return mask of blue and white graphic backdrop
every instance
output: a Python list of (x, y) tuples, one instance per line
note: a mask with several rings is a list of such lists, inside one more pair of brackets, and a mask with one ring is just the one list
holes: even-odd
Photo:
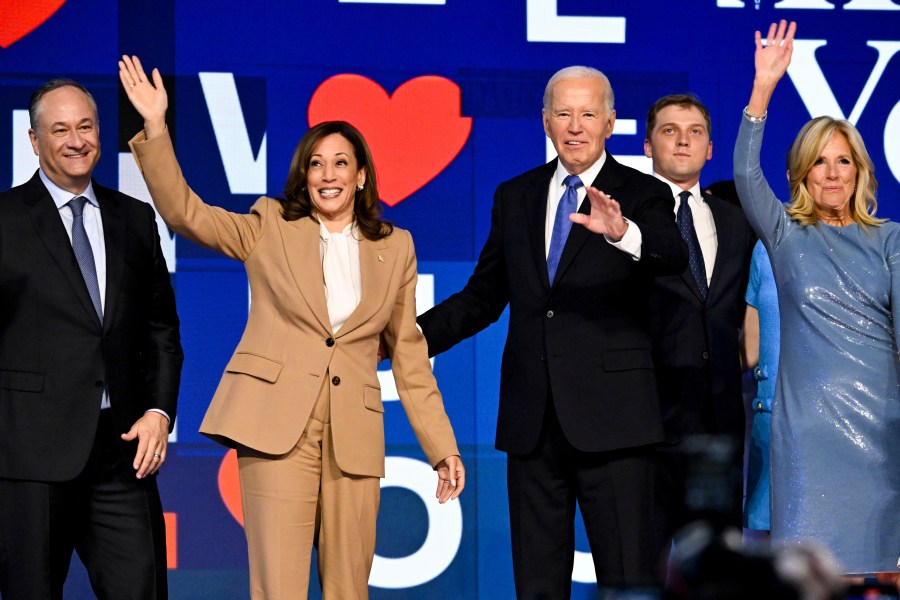
[[(825, 113), (850, 119), (860, 129), (876, 164), (881, 215), (900, 218), (900, 3), (889, 0), (492, 0), (191, 0), (1, 0), (0, 11), (0, 187), (24, 182), (37, 166), (28, 142), (27, 99), (32, 89), (53, 76), (71, 76), (88, 85), (98, 98), (104, 156), (95, 174), (99, 181), (150, 201), (125, 144), (141, 125), (117, 88), (116, 61), (121, 53), (135, 54), (164, 73), (173, 103), (170, 121), (186, 178), (207, 201), (244, 212), (259, 194), (279, 195), (294, 146), (311, 122), (339, 117), (356, 123), (372, 144), (388, 218), (413, 232), (420, 263), (419, 310), (424, 310), (464, 285), (487, 233), (492, 193), (498, 183), (547, 160), (551, 154), (540, 121), (541, 94), (548, 76), (565, 65), (586, 64), (605, 70), (615, 89), (618, 120), (608, 148), (620, 161), (648, 169), (642, 150), (646, 108), (661, 95), (692, 90), (709, 106), (713, 121), (714, 156), (704, 172), (704, 183), (731, 178), (731, 151), (752, 78), (753, 31), (781, 18), (799, 21), (794, 63), (772, 102), (763, 165), (780, 196), (785, 198), (784, 155), (796, 131), (809, 117)], [(460, 501), (439, 508), (432, 497), (434, 482), (397, 401), (387, 403), (388, 456), (371, 589), (373, 598), (513, 598), (503, 455), (493, 450), (500, 357), (506, 329), (503, 321), (434, 360), (434, 367), (469, 470), (468, 488)], [(160, 481), (169, 524), (171, 598), (247, 598), (246, 548), (240, 523), (233, 456), (196, 433), (221, 371), (241, 333), (250, 300), (242, 266), (174, 237), (160, 224), (182, 320), (186, 359), (176, 434)], [(587, 544), (578, 538), (573, 597), (595, 596)], [(75, 568), (69, 585), (70, 599), (91, 597), (83, 572)], [(397, 398), (389, 372), (382, 379), (386, 401)]]

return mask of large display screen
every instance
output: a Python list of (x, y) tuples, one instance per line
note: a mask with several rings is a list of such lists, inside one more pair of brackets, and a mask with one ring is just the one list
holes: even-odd
[[(714, 157), (706, 164), (701, 185), (731, 178), (732, 149), (753, 76), (753, 32), (780, 18), (799, 22), (793, 64), (771, 103), (762, 164), (777, 195), (786, 199), (785, 153), (796, 132), (810, 117), (825, 114), (849, 119), (862, 133), (877, 170), (880, 216), (900, 219), (900, 3), (889, 0), (350, 0), (152, 0), (38, 0), (1, 4), (0, 21), (0, 185), (3, 189), (29, 179), (38, 165), (28, 140), (27, 101), (32, 90), (51, 77), (69, 76), (89, 86), (98, 101), (104, 154), (94, 175), (99, 182), (151, 202), (126, 144), (142, 125), (119, 89), (116, 60), (123, 53), (139, 55), (146, 68), (158, 67), (166, 78), (171, 104), (169, 122), (186, 179), (206, 202), (245, 212), (259, 195), (280, 195), (295, 145), (309, 125), (328, 119), (345, 119), (359, 126), (373, 150), (386, 217), (413, 234), (419, 261), (418, 311), (422, 311), (464, 286), (487, 234), (493, 191), (499, 183), (553, 158), (539, 115), (545, 82), (560, 67), (582, 63), (605, 71), (615, 91), (617, 120), (607, 148), (619, 161), (649, 171), (643, 152), (646, 111), (654, 100), (669, 93), (694, 92), (710, 108)], [(506, 319), (433, 360), (434, 369), (468, 469), (468, 487), (460, 500), (440, 507), (433, 498), (435, 477), (419, 449), (399, 402), (387, 362), (381, 365), (388, 453), (370, 590), (373, 598), (514, 598), (503, 454), (493, 449), (501, 357), (506, 331)], [(172, 235), (160, 220), (163, 245), (176, 290), (186, 356), (177, 427), (160, 481), (169, 532), (170, 598), (248, 598), (247, 562), (234, 455), (196, 432), (223, 369), (241, 335), (251, 300), (243, 266)], [(597, 594), (587, 543), (579, 528), (572, 597), (589, 599)], [(84, 572), (74, 566), (66, 598), (92, 598)]]

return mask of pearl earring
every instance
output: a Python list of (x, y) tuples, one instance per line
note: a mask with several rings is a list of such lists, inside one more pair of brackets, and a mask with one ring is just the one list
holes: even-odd
[(362, 191), (364, 189), (364, 185), (360, 184), (361, 185), (357, 185), (357, 188), (356, 186), (357, 191)]

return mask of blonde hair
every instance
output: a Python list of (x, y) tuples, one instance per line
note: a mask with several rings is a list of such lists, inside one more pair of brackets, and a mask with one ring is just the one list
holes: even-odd
[(847, 121), (822, 116), (810, 120), (800, 131), (792, 144), (787, 157), (787, 165), (791, 199), (787, 211), (791, 218), (804, 225), (813, 225), (818, 223), (820, 219), (813, 199), (807, 188), (807, 177), (820, 156), (823, 149), (836, 133), (840, 133), (845, 137), (851, 150), (851, 159), (857, 170), (854, 192), (849, 207), (851, 219), (863, 227), (880, 225), (888, 220), (876, 218), (877, 204), (876, 196), (877, 182), (874, 176), (874, 166), (857, 129)]

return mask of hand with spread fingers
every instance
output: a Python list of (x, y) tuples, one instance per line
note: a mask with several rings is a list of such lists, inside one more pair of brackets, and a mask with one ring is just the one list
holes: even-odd
[(159, 69), (154, 68), (152, 72), (152, 83), (147, 76), (138, 57), (124, 55), (118, 63), (120, 80), (129, 100), (144, 120), (144, 126), (147, 139), (151, 139), (162, 133), (166, 128), (165, 117), (168, 106), (168, 98)]
[(441, 504), (447, 501), (456, 499), (462, 492), (465, 486), (465, 469), (460, 456), (454, 455), (446, 458), (439, 463), (436, 468), (438, 475), (438, 483), (435, 496)]
[(587, 190), (587, 197), (591, 205), (590, 214), (572, 213), (569, 219), (574, 223), (582, 225), (594, 233), (606, 235), (613, 242), (621, 241), (628, 227), (628, 222), (624, 219), (618, 202), (600, 190), (589, 186)]
[(762, 42), (762, 36), (760, 31), (755, 31), (755, 75), (750, 99), (747, 109), (750, 114), (757, 117), (765, 116), (769, 102), (776, 86), (785, 73), (791, 61), (793, 46), (793, 42), (797, 27), (796, 23), (782, 20), (777, 24), (771, 23), (764, 46)]
[(138, 440), (138, 445), (133, 464), (138, 479), (158, 473), (165, 460), (168, 440), (168, 419), (161, 413), (154, 411), (148, 411), (141, 418), (137, 420), (128, 432), (121, 435), (122, 439), (126, 441)]

